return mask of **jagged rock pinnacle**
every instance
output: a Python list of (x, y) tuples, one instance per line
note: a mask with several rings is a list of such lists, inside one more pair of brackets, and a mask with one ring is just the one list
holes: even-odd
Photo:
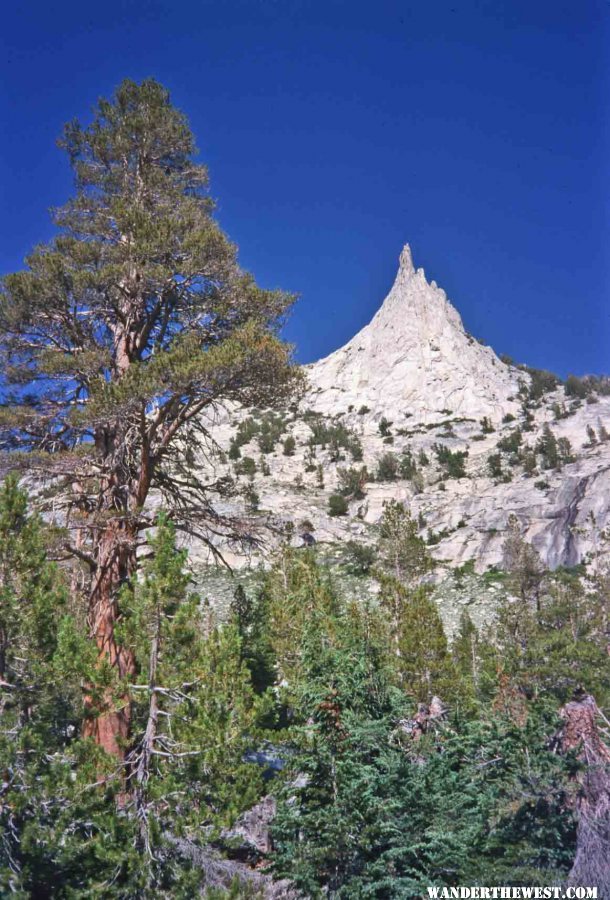
[(410, 276), (415, 272), (410, 245), (406, 243), (400, 255), (399, 264), (399, 270)]
[(337, 413), (349, 406), (370, 408), (372, 416), (407, 414), (415, 421), (434, 421), (446, 409), (458, 416), (499, 418), (507, 412), (516, 413), (517, 376), (500, 361), (489, 347), (484, 347), (466, 332), (458, 312), (436, 284), (427, 282), (423, 269), (415, 269), (409, 244), (405, 244), (400, 256), (398, 274), (388, 295), (370, 323), (342, 348), (310, 367), (309, 374), (312, 387), (311, 407), (326, 413)]

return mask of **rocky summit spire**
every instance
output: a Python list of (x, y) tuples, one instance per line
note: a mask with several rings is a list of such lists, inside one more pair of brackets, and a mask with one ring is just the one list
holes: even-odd
[(410, 245), (406, 243), (400, 255), (399, 262), (399, 271), (410, 276), (414, 274), (415, 272)]
[(457, 416), (499, 418), (507, 412), (516, 413), (517, 373), (501, 362), (490, 348), (482, 345), (466, 332), (458, 312), (435, 282), (428, 283), (423, 270), (414, 268), (410, 246), (406, 244), (400, 256), (398, 273), (391, 290), (371, 322), (343, 347), (309, 368), (312, 407), (324, 413), (339, 413), (350, 407), (369, 407), (373, 417), (405, 415), (424, 422), (437, 420), (447, 409)]

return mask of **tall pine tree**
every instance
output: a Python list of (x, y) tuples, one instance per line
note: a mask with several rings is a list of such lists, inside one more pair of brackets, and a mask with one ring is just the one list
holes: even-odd
[[(59, 234), (48, 244), (36, 248), (27, 259), (27, 269), (4, 277), (0, 292), (0, 362), (4, 375), (4, 401), (0, 410), (0, 449), (26, 452), (12, 456), (12, 462), (55, 476), (55, 509), (61, 508), (72, 535), (65, 548), (89, 569), (88, 597), (90, 632), (102, 665), (110, 665), (124, 681), (134, 676), (135, 660), (131, 650), (117, 641), (116, 626), (121, 616), (120, 589), (134, 575), (139, 534), (152, 523), (145, 506), (151, 488), (161, 491), (167, 511), (176, 524), (211, 545), (217, 533), (250, 538), (251, 525), (232, 521), (216, 512), (211, 499), (224, 483), (206, 480), (204, 459), (210, 448), (209, 420), (217, 404), (224, 401), (270, 405), (292, 390), (296, 381), (287, 346), (277, 338), (277, 330), (293, 299), (283, 292), (262, 290), (238, 267), (235, 249), (214, 220), (205, 167), (196, 163), (194, 139), (184, 115), (171, 105), (168, 92), (152, 79), (139, 84), (126, 80), (110, 100), (100, 99), (88, 128), (74, 121), (67, 125), (60, 143), (69, 156), (76, 183), (76, 196), (52, 215)], [(90, 697), (87, 731), (105, 750), (120, 757), (130, 729), (130, 701), (127, 694)], [(190, 464), (199, 456), (198, 475)]]

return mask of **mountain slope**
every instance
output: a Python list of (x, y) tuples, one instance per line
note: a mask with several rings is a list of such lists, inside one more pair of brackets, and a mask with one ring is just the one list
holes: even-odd
[[(492, 351), (467, 334), (457, 311), (434, 283), (428, 284), (422, 270), (415, 270), (408, 245), (403, 251), (395, 284), (372, 321), (341, 349), (306, 369), (310, 386), (300, 404), (282, 412), (230, 410), (213, 427), (220, 446), (233, 452), (218, 467), (217, 476), (232, 475), (239, 495), (225, 502), (223, 512), (253, 511), (252, 496), (256, 494), (255, 519), (270, 513), (277, 525), (294, 529), (296, 544), (305, 529), (319, 542), (340, 545), (349, 539), (373, 543), (384, 502), (395, 497), (408, 505), (441, 568), (472, 562), (480, 572), (500, 564), (508, 517), (516, 514), (525, 537), (532, 542), (549, 567), (572, 566), (605, 549), (602, 533), (610, 524), (610, 390), (607, 382), (580, 382), (570, 394), (553, 376), (504, 364)], [(345, 491), (345, 471), (366, 468), (358, 498)], [(330, 515), (329, 497), (339, 492), (346, 494), (348, 507), (345, 515)], [(229, 556), (236, 566), (245, 564), (238, 554)], [(290, 451), (282, 443), (290, 437)]]

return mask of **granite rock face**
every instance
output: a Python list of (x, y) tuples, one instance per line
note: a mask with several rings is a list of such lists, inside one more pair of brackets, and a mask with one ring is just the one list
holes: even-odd
[(393, 287), (371, 322), (343, 347), (307, 369), (312, 389), (309, 402), (312, 409), (331, 414), (351, 406), (368, 406), (377, 419), (385, 410), (394, 415), (407, 410), (417, 421), (432, 421), (448, 409), (457, 416), (488, 416), (495, 420), (510, 412), (515, 413), (518, 407), (514, 400), (518, 387), (516, 372), (504, 364), (489, 347), (483, 346), (465, 331), (459, 314), (435, 282), (428, 283), (423, 270), (414, 268), (410, 247), (406, 245), (401, 253), (399, 268)]
[[(582, 398), (567, 394), (562, 384), (535, 393), (530, 372), (503, 362), (493, 352), (466, 333), (460, 317), (443, 291), (414, 268), (409, 247), (404, 247), (395, 284), (372, 321), (341, 349), (306, 369), (310, 386), (299, 406), (281, 412), (283, 435), (272, 452), (262, 451), (254, 435), (241, 449), (241, 456), (256, 462), (256, 475), (240, 473), (239, 462), (225, 461), (214, 475), (230, 475), (237, 480), (238, 497), (226, 502), (223, 512), (232, 513), (245, 509), (238, 492), (255, 489), (259, 500), (258, 517), (293, 526), (299, 544), (299, 523), (308, 522), (316, 542), (339, 546), (350, 540), (373, 543), (384, 503), (393, 498), (406, 502), (439, 563), (439, 571), (471, 562), (479, 573), (501, 564), (504, 535), (509, 515), (516, 514), (525, 537), (530, 540), (550, 567), (571, 566), (605, 550), (602, 532), (610, 526), (610, 392), (597, 390)], [(342, 469), (364, 467), (369, 471), (362, 498), (350, 500), (347, 515), (329, 516), (328, 496), (340, 490)], [(266, 415), (264, 411), (227, 410), (213, 423), (214, 438), (227, 450), (241, 421)], [(340, 429), (359, 445), (358, 455), (313, 436), (319, 428)], [(449, 474), (439, 458), (439, 449), (463, 456), (463, 472)], [(379, 461), (389, 453), (399, 468), (393, 479), (379, 477)], [(552, 465), (540, 449), (550, 431), (561, 452)], [(240, 567), (261, 558), (257, 553), (247, 560), (227, 548), (229, 562)], [(406, 454), (417, 464), (416, 478), (399, 467)], [(295, 444), (291, 454), (282, 453), (282, 440), (290, 434)], [(380, 430), (384, 417), (390, 426)]]

